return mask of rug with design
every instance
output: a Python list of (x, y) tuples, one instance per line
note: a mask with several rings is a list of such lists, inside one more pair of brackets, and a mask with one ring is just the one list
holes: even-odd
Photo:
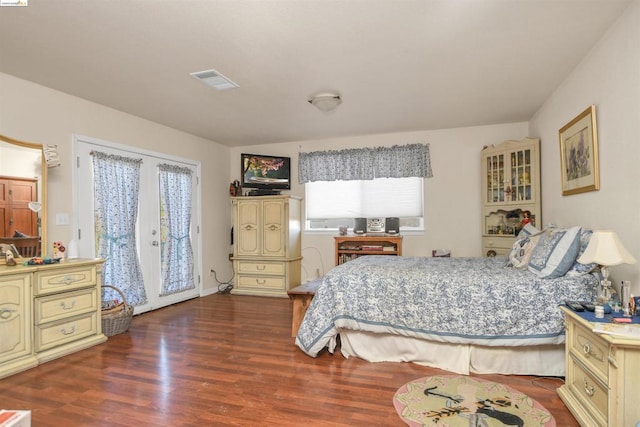
[(468, 426), (481, 427), (504, 426), (524, 426), (528, 427), (539, 426), (551, 427), (556, 426), (555, 419), (541, 404), (522, 393), (506, 385), (467, 376), (444, 375), (421, 378), (410, 382), (399, 388), (393, 399), (397, 413), (408, 426), (437, 426), (441, 427)]

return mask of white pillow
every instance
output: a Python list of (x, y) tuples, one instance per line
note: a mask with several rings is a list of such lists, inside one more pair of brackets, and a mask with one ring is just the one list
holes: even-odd
[(532, 253), (539, 240), (540, 236), (542, 232), (530, 224), (527, 224), (519, 233), (508, 257), (506, 267), (525, 268), (527, 267)]
[(527, 268), (534, 250), (537, 245), (542, 234), (540, 232), (539, 234), (532, 236), (526, 238), (525, 241), (516, 257), (512, 261), (512, 265), (514, 268), (523, 269)]
[(573, 265), (577, 257), (580, 247), (581, 226), (577, 226), (567, 229), (552, 229), (545, 232), (534, 249), (529, 264), (528, 269), (541, 278), (556, 278), (565, 275)]
[(517, 238), (518, 238), (535, 235), (539, 234), (542, 231), (530, 223), (527, 223), (521, 230), (518, 234)]

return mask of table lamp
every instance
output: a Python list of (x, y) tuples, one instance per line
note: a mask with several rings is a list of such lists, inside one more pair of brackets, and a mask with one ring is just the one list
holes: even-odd
[(602, 273), (603, 278), (597, 302), (603, 304), (609, 303), (611, 296), (611, 283), (608, 279), (609, 275), (609, 267), (622, 264), (635, 264), (636, 260), (625, 248), (621, 242), (617, 234), (611, 230), (600, 230), (594, 232), (585, 251), (577, 260), (581, 264), (595, 263), (599, 265)]

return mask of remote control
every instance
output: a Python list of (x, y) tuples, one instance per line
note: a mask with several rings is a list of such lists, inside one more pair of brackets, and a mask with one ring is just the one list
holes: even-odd
[(585, 309), (590, 312), (594, 312), (595, 308), (595, 304), (587, 301), (581, 301), (578, 303), (584, 307), (584, 309)]
[(579, 312), (585, 311), (584, 310), (584, 308), (579, 302), (575, 301), (565, 301), (565, 304), (574, 311)]

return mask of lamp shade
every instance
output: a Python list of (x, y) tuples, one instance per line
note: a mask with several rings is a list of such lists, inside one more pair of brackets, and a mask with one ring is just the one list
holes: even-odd
[(623, 264), (636, 264), (636, 259), (625, 249), (616, 232), (609, 230), (600, 230), (594, 232), (584, 253), (579, 257), (577, 261), (582, 264), (596, 263), (602, 266), (613, 266)]

